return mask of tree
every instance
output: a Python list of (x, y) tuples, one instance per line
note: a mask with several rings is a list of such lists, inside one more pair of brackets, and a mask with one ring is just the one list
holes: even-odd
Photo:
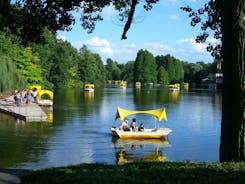
[(163, 68), (165, 67), (161, 66), (158, 71), (158, 83), (162, 85), (163, 86), (168, 85), (168, 79), (169, 81), (168, 76), (168, 72)]
[(107, 63), (105, 67), (107, 72), (107, 79), (112, 80), (120, 80), (122, 79), (121, 76), (122, 71), (121, 70), (118, 66), (118, 63), (109, 58), (106, 61)]
[(124, 66), (122, 70), (122, 72), (121, 76), (122, 80), (127, 80), (125, 81), (129, 82), (133, 83), (134, 81), (134, 77), (133, 73), (134, 69), (134, 61), (131, 61), (127, 62)]
[(177, 83), (183, 82), (184, 76), (184, 72), (182, 64), (179, 60), (168, 54), (169, 55), (156, 57), (158, 65), (158, 67), (163, 66), (168, 73), (168, 77), (169, 83)]
[(105, 81), (106, 75), (105, 69), (102, 61), (99, 55), (91, 53), (87, 48), (88, 47), (84, 45), (80, 50), (81, 59), (79, 60), (78, 65), (78, 74), (81, 81), (85, 83), (93, 83), (97, 85), (101, 86), (103, 85)]
[(134, 79), (135, 83), (137, 81), (145, 83), (156, 83), (157, 81), (157, 73), (156, 68), (157, 68), (154, 56), (153, 56), (149, 51), (140, 49), (142, 50), (138, 51), (136, 59), (134, 65)]
[(0, 70), (0, 74), (1, 78), (0, 83), (0, 92), (9, 91), (13, 90), (14, 89), (24, 89), (26, 86), (26, 81), (24, 77), (19, 73), (17, 72), (17, 68), (15, 63), (11, 61), (6, 57), (1, 56), (0, 59), (0, 66), (1, 64)]
[(29, 47), (28, 47), (21, 50), (18, 56), (19, 57), (14, 58), (18, 70), (20, 74), (25, 77), (29, 85), (30, 84), (40, 84), (42, 81), (42, 70), (40, 67), (39, 63), (40, 59), (39, 59), (38, 55), (37, 55), (33, 53), (31, 48)]
[[(208, 47), (208, 51), (211, 51), (213, 56), (223, 59), (223, 87), (222, 114), (221, 133), (220, 156), (220, 162), (229, 161), (240, 161), (245, 160), (245, 100), (244, 96), (245, 92), (245, 68), (244, 64), (245, 42), (244, 34), (245, 30), (244, 21), (244, 13), (245, 5), (244, 0), (228, 1), (217, 0), (215, 1), (211, 0), (205, 7), (198, 10), (197, 12), (194, 11), (189, 7), (183, 9), (190, 13), (189, 15), (192, 19), (191, 24), (194, 26), (202, 21), (202, 29), (205, 33), (196, 39), (199, 41), (204, 42), (208, 36), (207, 29), (215, 30), (214, 37), (220, 40), (222, 44)], [(201, 19), (202, 14), (209, 18), (203, 21)]]
[(222, 51), (224, 71), (223, 72), (223, 86), (222, 115), (221, 134), (220, 157), (220, 161), (240, 161), (245, 160), (245, 58), (245, 37), (244, 35), (245, 31), (244, 16), (245, 4), (244, 0), (238, 0), (236, 1), (221, 1), (221, 10), (222, 24), (221, 28), (222, 36)]
[(53, 86), (58, 87), (77, 87), (83, 85), (79, 81), (77, 65), (80, 56), (77, 50), (68, 42), (61, 39), (56, 39), (55, 35), (54, 35), (49, 31), (45, 28), (42, 38), (45, 42), (41, 44), (32, 43), (31, 45), (34, 50), (38, 53), (41, 59), (40, 61), (40, 65), (43, 70), (43, 76), (42, 74), (43, 79), (42, 84), (47, 88), (52, 88)]
[[(136, 0), (125, 1), (117, 0), (71, 0), (67, 1), (53, 0), (54, 1), (46, 0), (17, 0), (13, 2), (8, 0), (0, 2), (0, 29), (5, 27), (9, 27), (13, 32), (23, 38), (24, 43), (28, 44), (29, 41), (34, 42), (42, 42), (41, 36), (43, 32), (42, 28), (47, 27), (52, 33), (56, 33), (59, 30), (66, 30), (68, 31), (72, 29), (71, 26), (75, 23), (75, 19), (72, 13), (76, 10), (80, 10), (81, 14), (82, 27), (90, 33), (94, 30), (97, 21), (103, 20), (101, 15), (101, 11), (106, 7), (112, 5), (119, 13), (120, 21), (124, 22), (126, 21), (122, 35), (122, 39), (126, 39), (126, 34), (133, 20), (133, 14), (137, 4), (139, 6), (140, 1)], [(151, 9), (153, 4), (160, 0), (146, 0), (140, 3), (144, 8), (147, 11)]]

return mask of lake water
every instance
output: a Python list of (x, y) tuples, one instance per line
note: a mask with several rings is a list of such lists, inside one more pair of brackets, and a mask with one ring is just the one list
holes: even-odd
[[(53, 116), (53, 122), (23, 122), (6, 115), (0, 113), (0, 168), (14, 168), (37, 169), (51, 167), (72, 165), (82, 163), (95, 163), (118, 164), (135, 161), (194, 161), (215, 162), (219, 161), (220, 128), (221, 122), (221, 94), (204, 91), (170, 92), (166, 89), (144, 88), (137, 90), (133, 88), (128, 88), (124, 90), (117, 88), (105, 88), (103, 89), (95, 89), (95, 93), (89, 93), (78, 90), (64, 90), (60, 89), (55, 92), (55, 97), (52, 118)], [(119, 126), (120, 120), (115, 121), (116, 110), (118, 106), (126, 109), (139, 110), (147, 110), (165, 107), (167, 112), (168, 121), (156, 123), (153, 117), (145, 115), (129, 116), (129, 122), (134, 116), (137, 120), (137, 126), (140, 122), (144, 122), (146, 128), (154, 126), (165, 127), (169, 127), (174, 131), (169, 134), (166, 140), (122, 140), (112, 138), (110, 130), (111, 126)]]

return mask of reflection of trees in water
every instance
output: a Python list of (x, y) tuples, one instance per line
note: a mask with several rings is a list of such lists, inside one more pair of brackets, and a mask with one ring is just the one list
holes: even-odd
[(176, 103), (180, 101), (180, 91), (179, 90), (177, 91), (169, 91), (169, 101), (173, 103)]
[(82, 94), (84, 94), (84, 102), (87, 104), (92, 104), (94, 101), (94, 92), (86, 92), (86, 91)]
[(157, 103), (159, 104), (174, 103), (178, 103), (180, 100), (180, 91), (169, 91), (168, 89), (164, 88), (144, 88), (138, 89), (136, 88), (134, 92), (134, 101), (136, 105), (149, 105)]
[(57, 124), (61, 125), (65, 122), (65, 118), (63, 117), (85, 117), (90, 114), (96, 114), (99, 110), (101, 107), (101, 103), (103, 99), (103, 94), (104, 92), (102, 88), (96, 88), (94, 92), (91, 93), (83, 91), (83, 89), (57, 89), (57, 93), (55, 95), (54, 111), (53, 112), (54, 122), (59, 123)]
[(156, 89), (152, 88), (142, 88), (138, 89), (136, 88), (134, 92), (134, 101), (136, 105), (150, 105), (154, 103), (155, 103), (157, 97), (156, 94)]
[(32, 162), (36, 162), (45, 151), (46, 153), (46, 147), (47, 139), (49, 139), (53, 131), (52, 127), (52, 123), (46, 122), (27, 122), (20, 120), (14, 118), (9, 116), (0, 114), (0, 138), (1, 142), (0, 157), (0, 168), (15, 167), (20, 167), (19, 163)]
[(90, 93), (83, 91), (82, 94), (81, 104), (82, 105), (81, 112), (83, 116), (87, 116), (89, 114), (94, 114), (98, 113), (101, 107), (101, 103), (103, 99), (104, 92), (103, 88), (96, 88), (94, 92), (92, 93)]
[(131, 162), (142, 162), (151, 161), (162, 162), (166, 160), (166, 158), (163, 153), (163, 152), (160, 148), (166, 147), (170, 145), (168, 141), (166, 140), (160, 140), (156, 139), (152, 140), (151, 139), (147, 140), (123, 140), (119, 139), (117, 140), (113, 140), (116, 149), (115, 154), (116, 158), (116, 162), (117, 164), (121, 164)]

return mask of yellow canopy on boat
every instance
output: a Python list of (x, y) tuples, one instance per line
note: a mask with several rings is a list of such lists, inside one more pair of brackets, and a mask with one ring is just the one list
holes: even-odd
[(158, 121), (165, 120), (167, 121), (167, 117), (165, 108), (158, 109), (154, 110), (138, 111), (135, 111), (123, 109), (119, 107), (117, 109), (116, 115), (116, 119), (118, 119), (118, 118), (122, 120), (126, 117), (130, 115), (137, 114), (148, 114), (154, 116)]
[(37, 89), (37, 90), (41, 90), (42, 87), (39, 85), (33, 85), (29, 87), (30, 90)]
[(94, 84), (85, 84), (85, 88), (90, 88), (94, 89)]
[(53, 99), (53, 95), (54, 95), (52, 91), (48, 90), (39, 90), (38, 93), (39, 98), (43, 97), (42, 96), (42, 95), (46, 94), (51, 98), (49, 99)]

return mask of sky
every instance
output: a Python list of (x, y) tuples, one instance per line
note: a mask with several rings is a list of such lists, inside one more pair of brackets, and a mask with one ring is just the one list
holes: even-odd
[[(75, 14), (76, 20), (76, 24), (72, 27), (72, 31), (67, 32), (65, 31), (59, 31), (57, 37), (69, 41), (75, 48), (79, 49), (85, 44), (91, 52), (98, 53), (105, 64), (107, 57), (121, 64), (126, 63), (129, 61), (133, 61), (136, 59), (137, 53), (140, 49), (147, 50), (155, 56), (160, 55), (165, 55), (169, 54), (182, 61), (193, 63), (200, 61), (207, 63), (213, 62), (213, 57), (206, 50), (207, 43), (195, 43), (195, 38), (201, 31), (199, 27), (194, 27), (190, 26), (190, 19), (187, 13), (183, 11), (179, 8), (188, 5), (195, 9), (202, 7), (208, 0), (161, 0), (156, 4), (154, 4), (152, 10), (147, 12), (141, 7), (137, 7), (134, 17), (134, 21), (127, 33), (127, 40), (121, 40), (124, 24), (119, 21), (116, 11), (111, 6), (104, 9), (102, 13), (104, 20), (100, 22), (97, 22), (95, 30), (89, 34), (81, 27), (79, 19), (80, 18), (79, 14)], [(209, 41), (212, 43), (217, 43), (217, 41), (210, 37)]]

